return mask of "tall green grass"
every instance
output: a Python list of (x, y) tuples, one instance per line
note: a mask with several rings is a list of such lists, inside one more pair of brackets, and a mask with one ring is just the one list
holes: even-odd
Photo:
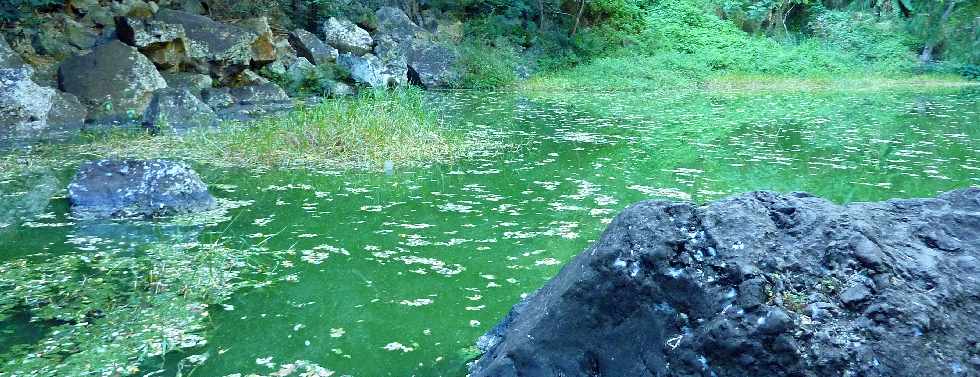
[(399, 165), (417, 165), (451, 158), (461, 153), (464, 146), (461, 134), (441, 122), (437, 114), (427, 103), (421, 90), (407, 88), (393, 91), (368, 91), (354, 97), (334, 99), (297, 108), (291, 112), (243, 123), (225, 123), (217, 130), (201, 130), (182, 135), (165, 132), (157, 136), (112, 133), (94, 135), (88, 144), (78, 146), (79, 152), (104, 156), (125, 156), (135, 158), (182, 158), (218, 166), (254, 168), (329, 168), (376, 167), (389, 160)]

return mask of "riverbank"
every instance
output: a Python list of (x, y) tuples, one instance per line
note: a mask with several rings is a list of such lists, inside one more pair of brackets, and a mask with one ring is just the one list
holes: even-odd
[(254, 169), (380, 169), (388, 161), (400, 167), (422, 165), (440, 161), (447, 161), (464, 154), (468, 144), (463, 139), (463, 133), (453, 125), (442, 121), (421, 90), (412, 87), (390, 91), (365, 91), (358, 96), (327, 99), (286, 112), (249, 121), (225, 121), (213, 128), (200, 128), (177, 132), (163, 122), (156, 135), (141, 127), (91, 130), (69, 142), (35, 145), (30, 151), (0, 160), (0, 164), (11, 166), (24, 163), (47, 164), (52, 160), (75, 160), (120, 157), (140, 159), (166, 158), (187, 160), (219, 167)]

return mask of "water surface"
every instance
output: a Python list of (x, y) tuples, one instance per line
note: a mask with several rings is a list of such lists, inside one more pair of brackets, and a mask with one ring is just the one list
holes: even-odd
[[(431, 99), (450, 123), (467, 131), (471, 138), (507, 142), (505, 150), (473, 156), (452, 164), (407, 169), (395, 166), (395, 173), (361, 172), (219, 170), (197, 166), (217, 197), (244, 202), (219, 223), (181, 233), (184, 238), (241, 249), (290, 250), (291, 254), (266, 269), (265, 284), (237, 292), (223, 305), (210, 307), (204, 345), (144, 362), (143, 372), (164, 368), (160, 375), (177, 375), (175, 360), (194, 354), (207, 354), (207, 360), (195, 368), (181, 368), (182, 375), (213, 376), (255, 373), (269, 375), (298, 360), (310, 361), (343, 376), (462, 376), (475, 339), (495, 324), (520, 297), (538, 288), (564, 264), (595, 239), (615, 214), (631, 203), (646, 199), (705, 201), (748, 190), (806, 191), (840, 202), (880, 200), (897, 197), (923, 197), (980, 183), (980, 92), (976, 88), (934, 91), (780, 92), (620, 94), (586, 93), (553, 94), (449, 93)], [(53, 198), (38, 210), (25, 198), (39, 194), (23, 178), (0, 182), (5, 203), (0, 210), (0, 243), (0, 260), (8, 263), (43, 252), (51, 255), (139, 249), (155, 242), (173, 242), (170, 225), (148, 225), (152, 230), (105, 230), (68, 219), (62, 190), (40, 193)], [(0, 324), (0, 375), (52, 331), (21, 313), (11, 316)], [(72, 168), (52, 173), (60, 186), (66, 184)]]

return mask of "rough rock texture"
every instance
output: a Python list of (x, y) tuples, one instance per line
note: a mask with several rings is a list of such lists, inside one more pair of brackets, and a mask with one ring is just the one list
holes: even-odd
[(215, 21), (203, 16), (184, 12), (164, 9), (156, 14), (155, 20), (166, 24), (179, 25), (184, 29), (186, 36), (185, 42), (187, 59), (186, 63), (194, 66), (202, 73), (208, 72), (214, 77), (223, 81), (235, 75), (248, 68), (254, 59), (263, 60), (268, 57), (256, 57), (253, 52), (253, 45), (260, 39), (259, 35), (238, 26)]
[(246, 121), (260, 116), (272, 114), (292, 109), (295, 105), (282, 88), (271, 82), (265, 81), (242, 87), (234, 88), (211, 88), (204, 90), (202, 95), (204, 102), (212, 108), (220, 119)]
[(154, 217), (197, 212), (212, 209), (215, 205), (215, 201), (208, 191), (206, 186), (192, 169), (183, 163), (163, 160), (131, 160), (127, 161), (107, 160), (89, 162), (80, 167), (67, 189), (73, 215), (80, 218), (141, 217)]
[(99, 119), (121, 117), (130, 114), (139, 114), (145, 111), (154, 91), (167, 87), (166, 82), (149, 60), (134, 48), (119, 41), (115, 41), (95, 48), (90, 54), (72, 57), (61, 64), (59, 71), (59, 84), (63, 90), (76, 96), (88, 108), (91, 118)]
[(289, 34), (289, 43), (296, 51), (300, 57), (304, 57), (310, 62), (316, 65), (322, 65), (330, 63), (336, 60), (338, 56), (338, 50), (332, 47), (328, 46), (311, 33), (302, 29), (297, 29)]
[(898, 200), (840, 206), (806, 194), (747, 193), (700, 206), (651, 200), (629, 207), (612, 222), (599, 241), (571, 261), (553, 280), (512, 311), (511, 318), (480, 340), (486, 353), (473, 367), (473, 376), (822, 376), (980, 376), (980, 263), (980, 188), (971, 188), (944, 194), (934, 199)]
[(386, 88), (392, 86), (396, 86), (407, 81), (407, 74), (402, 70), (397, 69), (399, 66), (387, 65), (381, 60), (373, 54), (367, 54), (363, 56), (357, 56), (350, 54), (343, 54), (338, 57), (337, 64), (350, 72), (350, 77), (357, 83), (369, 86), (373, 88)]
[(75, 126), (80, 125), (85, 121), (86, 111), (74, 95), (63, 93), (51, 88), (41, 86), (32, 81), (32, 69), (26, 65), (19, 68), (0, 68), (0, 128), (10, 127), (17, 136), (30, 136), (54, 126)]
[[(459, 79), (460, 75), (457, 68), (458, 56), (456, 50), (444, 44), (436, 42), (434, 34), (416, 25), (401, 9), (389, 7), (383, 7), (375, 13), (378, 20), (378, 29), (374, 37), (377, 42), (375, 53), (384, 63), (385, 67), (400, 66), (407, 73), (402, 76), (411, 77), (412, 81), (427, 88), (448, 87)], [(402, 72), (390, 71), (392, 75), (398, 75)]]
[(189, 73), (163, 73), (162, 76), (165, 80), (169, 88), (182, 88), (187, 89), (197, 96), (201, 95), (202, 91), (213, 86), (213, 79), (208, 75)]
[(116, 21), (117, 34), (120, 40), (138, 49), (152, 61), (159, 69), (169, 69), (178, 67), (186, 58), (186, 47), (184, 41), (186, 37), (183, 25), (164, 22), (159, 20), (119, 17)]
[(408, 53), (409, 75), (415, 79), (426, 88), (449, 87), (460, 79), (461, 75), (458, 69), (458, 54), (455, 50), (440, 44), (421, 44), (413, 43)]
[(348, 53), (356, 55), (363, 55), (372, 51), (373, 40), (368, 32), (348, 20), (331, 17), (323, 23), (323, 31), (326, 43), (336, 48), (342, 53)]
[(18, 68), (24, 65), (24, 61), (22, 59), (10, 46), (7, 42), (3, 35), (0, 35), (0, 68)]
[(216, 126), (218, 121), (217, 116), (208, 105), (187, 89), (183, 88), (169, 88), (157, 91), (146, 110), (143, 117), (144, 124), (153, 128), (166, 127), (177, 132), (182, 132), (190, 129)]

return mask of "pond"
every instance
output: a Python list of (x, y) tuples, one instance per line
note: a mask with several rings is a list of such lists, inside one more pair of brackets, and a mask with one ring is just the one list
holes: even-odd
[[(156, 243), (218, 244), (242, 252), (287, 250), (277, 257), (248, 259), (252, 284), (234, 291), (219, 305), (210, 305), (194, 346), (140, 361), (139, 372), (173, 376), (281, 375), (308, 364), (320, 365), (319, 375), (382, 376), (463, 376), (476, 339), (493, 325), (524, 295), (540, 287), (576, 254), (593, 242), (616, 213), (630, 204), (645, 199), (705, 201), (748, 190), (806, 191), (840, 202), (933, 196), (940, 192), (980, 184), (980, 89), (826, 92), (528, 93), (453, 92), (434, 95), (432, 102), (449, 122), (466, 131), (470, 138), (506, 143), (507, 148), (468, 157), (454, 163), (383, 172), (221, 170), (196, 166), (215, 195), (232, 203), (217, 220), (186, 228), (169, 224), (86, 224), (69, 220), (63, 188), (74, 169), (68, 167), (49, 176), (16, 177), (0, 182), (0, 194), (8, 204), (0, 207), (0, 238), (1, 288), (21, 261), (100, 253), (134, 255)], [(32, 320), (24, 305), (10, 304), (0, 318), (0, 376), (14, 374), (25, 359), (37, 358), (65, 332), (65, 322)], [(76, 347), (115, 347), (96, 340)], [(91, 322), (110, 321), (113, 316), (91, 316)], [(190, 363), (178, 361), (192, 355), (203, 355)], [(43, 197), (40, 207), (26, 197)]]

